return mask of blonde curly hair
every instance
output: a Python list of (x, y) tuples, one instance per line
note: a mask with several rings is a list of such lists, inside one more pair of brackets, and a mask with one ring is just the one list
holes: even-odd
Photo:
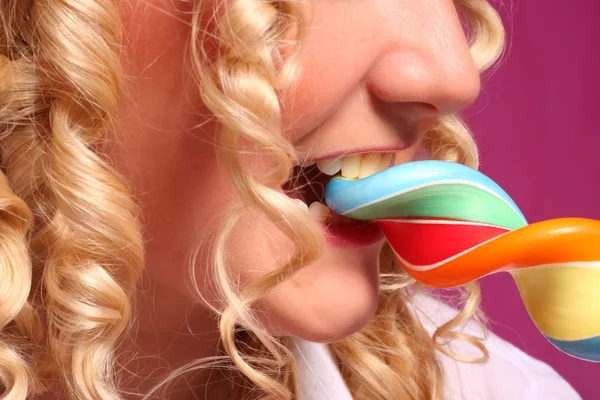
[[(122, 91), (120, 63), (121, 26), (115, 4), (110, 0), (5, 0), (0, 3), (0, 303), (0, 375), (3, 399), (18, 400), (49, 391), (74, 399), (121, 399), (114, 359), (120, 342), (131, 324), (133, 298), (144, 261), (141, 215), (128, 183), (101, 151), (106, 132), (113, 128)], [(224, 357), (197, 361), (168, 375), (146, 398), (166, 393), (170, 382), (183, 372), (229, 362), (247, 384), (228, 396), (285, 399), (296, 397), (294, 361), (287, 338), (271, 336), (257, 321), (251, 308), (265, 294), (319, 256), (324, 240), (316, 225), (277, 189), (289, 179), (296, 156), (293, 146), (282, 136), (280, 92), (294, 89), (306, 26), (301, 0), (237, 0), (225, 6), (216, 22), (217, 57), (204, 47), (204, 35), (208, 33), (201, 16), (207, 1), (197, 0), (194, 7), (190, 53), (202, 99), (221, 124), (217, 140), (236, 195), (214, 248), (212, 277), (227, 307), (217, 310)], [(436, 358), (436, 350), (451, 354), (445, 345), (452, 339), (467, 340), (482, 350), (481, 362), (488, 357), (481, 340), (453, 330), (465, 319), (476, 317), (481, 294), (476, 283), (467, 287), (468, 296), (460, 313), (430, 336), (406, 306), (415, 290), (423, 290), (399, 268), (387, 246), (379, 257), (382, 281), (377, 317), (362, 330), (330, 346), (349, 388), (355, 399), (442, 399), (443, 374)], [(251, 209), (262, 213), (296, 245), (289, 262), (247, 286), (239, 287), (228, 273), (226, 241), (239, 216)], [(472, 55), (481, 72), (497, 61), (505, 41), (500, 17), (485, 0), (456, 0), (469, 32)], [(443, 117), (426, 135), (423, 144), (433, 158), (478, 166), (478, 153), (470, 133), (457, 116)], [(278, 166), (261, 178), (250, 174), (239, 151), (240, 142), (250, 143)], [(293, 45), (293, 52), (284, 59), (280, 52), (281, 45)], [(286, 36), (292, 27), (297, 28), (293, 41)]]

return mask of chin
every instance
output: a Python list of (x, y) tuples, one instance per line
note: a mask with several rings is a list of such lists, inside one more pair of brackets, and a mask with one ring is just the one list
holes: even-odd
[(376, 313), (379, 293), (379, 273), (377, 261), (381, 243), (367, 247), (357, 248), (339, 248), (332, 245), (327, 245), (323, 256), (316, 262), (307, 266), (291, 279), (278, 287), (271, 293), (260, 301), (260, 308), (264, 313), (269, 331), (277, 336), (292, 336), (313, 342), (332, 343), (343, 339), (359, 331), (370, 322)]
[(377, 307), (377, 301), (367, 301), (363, 302), (354, 302), (348, 304), (348, 309), (342, 310), (333, 310), (318, 321), (314, 321), (303, 329), (296, 332), (293, 336), (309, 341), (323, 343), (334, 343), (344, 339), (358, 332), (370, 322), (375, 315)]

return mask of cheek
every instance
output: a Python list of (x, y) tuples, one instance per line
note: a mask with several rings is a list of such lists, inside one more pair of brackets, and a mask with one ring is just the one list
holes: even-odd
[(124, 99), (124, 113), (130, 118), (138, 118), (138, 124), (147, 129), (162, 129), (165, 133), (188, 130), (197, 122), (198, 113), (204, 115), (208, 112), (202, 104), (198, 90), (192, 83), (193, 73), (187, 56), (191, 31), (189, 24), (192, 2), (184, 2), (176, 0), (132, 0), (119, 2), (123, 34), (123, 63), (126, 80), (124, 89), (127, 94)]
[(314, 12), (314, 17), (307, 32), (300, 62), (300, 73), (297, 86), (294, 91), (282, 93), (282, 120), (286, 130), (286, 134), (292, 142), (297, 142), (305, 135), (316, 128), (332, 114), (343, 103), (345, 98), (353, 91), (370, 67), (373, 59), (380, 49), (381, 45), (380, 41), (372, 39), (378, 35), (377, 24), (373, 23), (373, 14), (357, 3), (308, 1), (305, 16), (310, 17)]

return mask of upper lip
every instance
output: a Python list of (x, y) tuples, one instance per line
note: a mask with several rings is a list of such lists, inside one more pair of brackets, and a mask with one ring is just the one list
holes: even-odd
[(343, 157), (357, 154), (374, 152), (385, 153), (395, 153), (406, 149), (412, 146), (412, 144), (401, 143), (401, 144), (383, 146), (381, 145), (375, 145), (350, 148), (338, 149), (325, 152), (319, 154), (313, 153), (309, 155), (299, 156), (299, 165), (322, 160), (327, 159)]

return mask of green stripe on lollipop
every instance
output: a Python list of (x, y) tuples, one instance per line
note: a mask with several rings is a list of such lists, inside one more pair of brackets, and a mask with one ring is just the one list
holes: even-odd
[(525, 225), (523, 219), (503, 200), (491, 192), (469, 184), (444, 183), (431, 186), (427, 186), (413, 189), (397, 194), (386, 199), (382, 199), (346, 212), (344, 215), (354, 219), (367, 220), (409, 217), (432, 217), (462, 220), (490, 224), (511, 229), (516, 229)]

